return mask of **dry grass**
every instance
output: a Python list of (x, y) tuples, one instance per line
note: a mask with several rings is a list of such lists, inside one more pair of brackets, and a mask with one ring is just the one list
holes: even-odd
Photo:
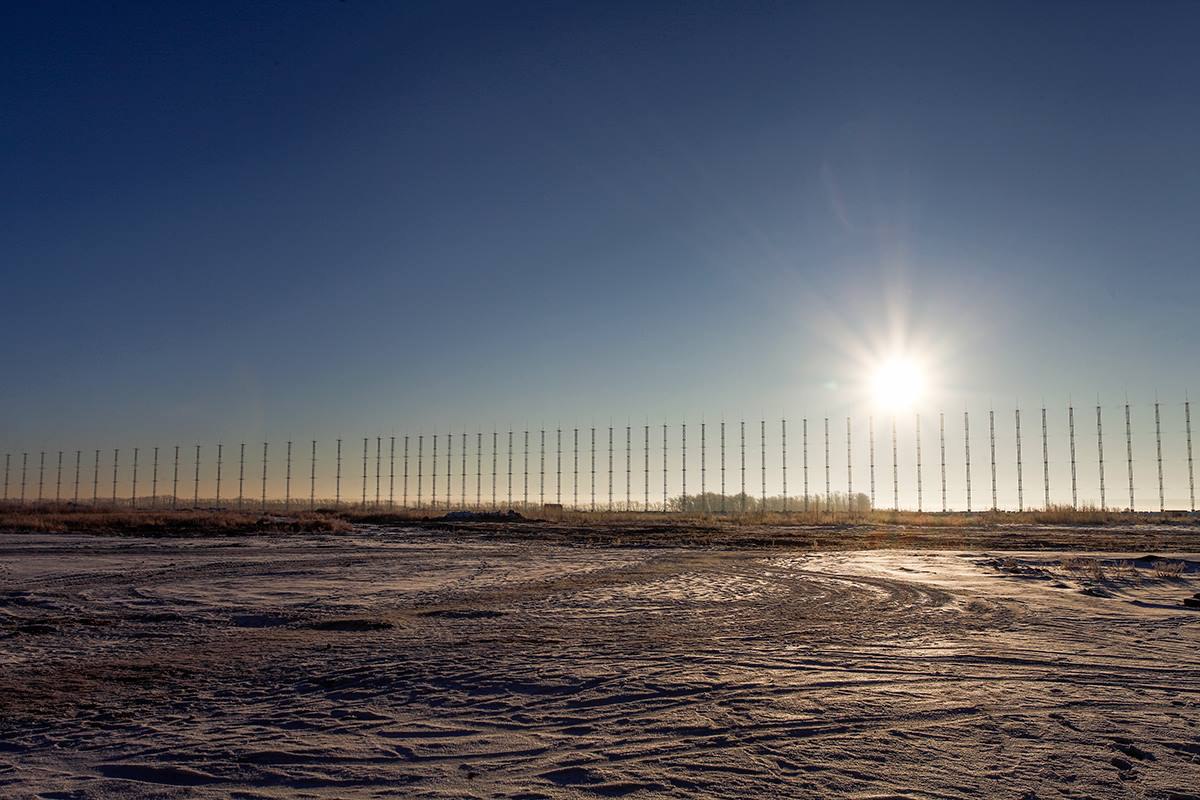
[(1185, 567), (1185, 563), (1181, 561), (1177, 561), (1157, 560), (1152, 563), (1151, 567), (1156, 577), (1163, 578), (1178, 578), (1182, 576)]
[(1116, 576), (1126, 580), (1137, 580), (1140, 576), (1137, 567), (1136, 562), (1129, 560), (1120, 560), (1114, 565), (1113, 569)]
[(1103, 562), (1095, 558), (1079, 557), (1064, 558), (1060, 563), (1063, 570), (1078, 578), (1085, 578), (1097, 582), (1103, 582), (1107, 578)]
[(308, 512), (286, 516), (224, 510), (130, 510), (67, 508), (57, 507), (32, 509), (16, 507), (0, 508), (0, 531), (83, 533), (115, 533), (133, 535), (192, 535), (246, 532), (341, 532), (353, 530), (350, 523), (337, 517)]
[[(925, 530), (936, 532), (946, 545), (980, 531), (992, 531), (999, 535), (1022, 526), (1084, 530), (1126, 527), (1200, 529), (1200, 517), (1192, 514), (1135, 513), (1054, 507), (1026, 512), (926, 513), (903, 511), (779, 511), (726, 514), (708, 513), (665, 513), (657, 511), (585, 511), (566, 509), (518, 509), (513, 520), (564, 530), (573, 529), (611, 543), (611, 536), (672, 535), (682, 542), (702, 543), (740, 530), (757, 531), (756, 536), (796, 538), (810, 528), (830, 534), (860, 531), (878, 546), (886, 546), (891, 538)], [(295, 531), (337, 532), (350, 530), (354, 524), (452, 526), (480, 522), (492, 527), (506, 525), (508, 517), (484, 514), (477, 520), (443, 521), (447, 509), (381, 509), (322, 506), (308, 511), (269, 502), (266, 511), (205, 507), (180, 509), (138, 508), (45, 503), (25, 506), (0, 503), (0, 531), (93, 532), (160, 535), (223, 532)]]

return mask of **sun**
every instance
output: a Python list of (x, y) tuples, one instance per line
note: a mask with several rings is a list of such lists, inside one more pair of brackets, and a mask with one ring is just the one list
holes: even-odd
[(875, 403), (882, 408), (893, 411), (908, 410), (918, 401), (924, 391), (925, 381), (922, 369), (912, 359), (896, 357), (888, 360), (877, 367), (871, 378), (871, 389)]

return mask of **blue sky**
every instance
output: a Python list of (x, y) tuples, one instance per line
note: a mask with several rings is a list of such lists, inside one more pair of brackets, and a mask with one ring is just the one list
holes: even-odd
[(1132, 401), (1144, 436), (1156, 391), (1169, 407), (1171, 431), (1200, 362), (1194, 308), (1200, 289), (1199, 9), (1194, 3), (944, 3), (412, 4), (355, 2), (248, 3), (40, 3), (6, 8), (0, 29), (0, 185), (4, 328), (1, 447), (7, 451), (370, 436), (420, 430), (659, 423), (663, 420), (865, 415), (861, 385), (875, 353), (901, 341), (930, 366), (926, 411), (1051, 406)]

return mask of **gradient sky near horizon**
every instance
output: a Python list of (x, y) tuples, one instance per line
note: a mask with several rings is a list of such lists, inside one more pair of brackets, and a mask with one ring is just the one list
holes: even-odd
[(863, 386), (875, 361), (897, 346), (928, 364), (928, 409), (1053, 406), (1135, 403), (1142, 432), (1156, 391), (1174, 418), (1200, 367), (1196, 312), (1200, 289), (1200, 5), (1193, 3), (406, 3), (9, 3), (0, 22), (0, 201), (4, 336), (3, 451), (366, 436), (414, 430), (526, 427), (865, 413)]

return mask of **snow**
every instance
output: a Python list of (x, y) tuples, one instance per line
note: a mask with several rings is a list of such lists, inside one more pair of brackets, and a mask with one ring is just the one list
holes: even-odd
[(1198, 797), (1200, 784), (1200, 613), (1181, 604), (1200, 589), (1196, 555), (1170, 554), (1188, 566), (1180, 577), (1159, 577), (1144, 553), (1105, 553), (1099, 571), (1067, 567), (1080, 553), (870, 550), (806, 552), (771, 549), (588, 547), (372, 530), (369, 534), (159, 539), (12, 534), (0, 537), (0, 797), (697, 797)]

